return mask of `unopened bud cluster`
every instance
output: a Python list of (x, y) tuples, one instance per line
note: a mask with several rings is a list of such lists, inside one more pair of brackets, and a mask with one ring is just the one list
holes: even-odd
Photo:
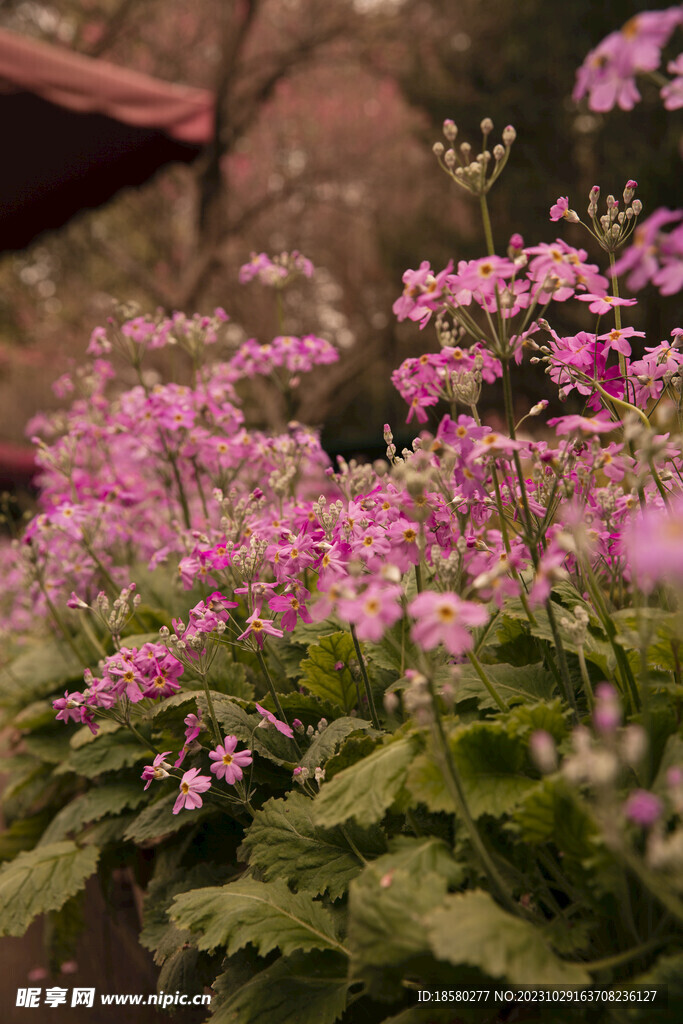
[(638, 216), (642, 211), (642, 202), (633, 198), (637, 187), (637, 181), (629, 180), (625, 185), (622, 196), (624, 208), (620, 209), (618, 200), (611, 194), (606, 197), (605, 202), (606, 212), (599, 216), (598, 211), (598, 204), (600, 196), (600, 187), (596, 185), (591, 188), (589, 195), (588, 213), (593, 223), (593, 233), (604, 250), (608, 252), (614, 252), (621, 247), (634, 230)]
[(459, 185), (474, 195), (482, 196), (486, 194), (500, 175), (507, 162), (511, 146), (516, 137), (516, 130), (511, 126), (507, 126), (502, 133), (502, 144), (496, 144), (491, 151), (488, 147), (488, 139), (494, 127), (491, 118), (485, 117), (480, 124), (483, 139), (481, 152), (473, 154), (471, 144), (465, 141), (456, 146), (458, 128), (451, 119), (444, 120), (443, 131), (449, 147), (438, 141), (433, 145), (433, 151), (445, 172)]

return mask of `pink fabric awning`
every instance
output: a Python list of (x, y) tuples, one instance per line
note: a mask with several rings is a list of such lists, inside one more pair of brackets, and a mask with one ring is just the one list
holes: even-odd
[(173, 161), (192, 162), (212, 136), (214, 96), (207, 90), (177, 85), (0, 29), (0, 130), (5, 156), (0, 163), (0, 252), (24, 247), (45, 230), (60, 227), (81, 209), (96, 207), (124, 187), (140, 185), (165, 164)]

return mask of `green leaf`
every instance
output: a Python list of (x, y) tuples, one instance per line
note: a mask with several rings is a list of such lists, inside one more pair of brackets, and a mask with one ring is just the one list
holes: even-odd
[(487, 892), (474, 890), (446, 896), (442, 906), (425, 915), (424, 923), (429, 943), (435, 956), (454, 965), (466, 964), (479, 968), (486, 975), (496, 978), (504, 978), (512, 984), (526, 985), (543, 984), (589, 984), (591, 975), (580, 965), (563, 961), (555, 955), (544, 940), (542, 932), (534, 925), (501, 909)]
[[(517, 666), (506, 664), (488, 664), (484, 666), (486, 674), (503, 700), (510, 706), (543, 700), (550, 700), (556, 692), (556, 682), (541, 661), (532, 665)], [(466, 664), (460, 666), (457, 686), (456, 697), (458, 702), (476, 698), (479, 709), (497, 709), (498, 705), (486, 688), (472, 666)]]
[(629, 1003), (625, 1013), (625, 1019), (640, 1024), (651, 1024), (655, 1021), (659, 1024), (680, 1024), (682, 1018), (683, 998), (683, 953), (680, 951), (660, 956), (648, 970), (624, 983), (620, 983), (613, 987), (626, 988), (638, 985), (649, 989), (654, 985), (666, 985), (668, 989), (668, 1007), (641, 1002)]
[(0, 861), (8, 861), (16, 857), (20, 852), (33, 849), (38, 842), (45, 828), (51, 817), (51, 812), (46, 809), (35, 815), (24, 818), (18, 818), (14, 821), (0, 833)]
[(15, 659), (8, 668), (0, 672), (0, 693), (4, 701), (16, 702), (24, 706), (31, 701), (47, 696), (66, 684), (75, 680), (82, 682), (84, 668), (89, 662), (88, 658), (79, 659), (65, 643), (57, 640), (42, 640), (39, 644), (26, 650)]
[(189, 825), (193, 825), (204, 818), (218, 813), (219, 809), (216, 805), (205, 803), (201, 808), (189, 811), (184, 809), (177, 814), (173, 814), (172, 809), (177, 797), (177, 789), (173, 792), (150, 805), (138, 814), (126, 830), (124, 838), (138, 844), (157, 840), (163, 836), (172, 834)]
[(593, 838), (596, 833), (596, 827), (588, 816), (576, 803), (569, 794), (563, 780), (556, 778), (547, 778), (535, 784), (524, 797), (513, 816), (513, 825), (518, 831), (523, 841), (537, 846), (551, 841), (563, 855), (581, 860), (594, 852)]
[(372, 723), (361, 719), (350, 717), (343, 717), (335, 720), (326, 726), (321, 734), (317, 735), (300, 761), (301, 766), (311, 769), (323, 765), (335, 752), (337, 748), (346, 737), (355, 732), (362, 732), (372, 729)]
[(52, 844), (19, 854), (16, 859), (0, 868), (0, 935), (22, 936), (35, 916), (53, 910), (58, 910), (83, 887), (85, 880), (95, 871), (100, 851), (92, 846), (80, 848), (74, 843), (66, 841)]
[(349, 887), (349, 917), (347, 943), (351, 952), (350, 976), (363, 980), (372, 995), (386, 999), (394, 997), (399, 993), (405, 963), (429, 953), (429, 946), (423, 923), (424, 915), (442, 904), (446, 893), (446, 878), (432, 874), (424, 874), (418, 878), (405, 869), (386, 872), (372, 863)]
[(372, 832), (349, 826), (345, 833), (341, 828), (323, 829), (316, 825), (313, 818), (314, 802), (302, 793), (290, 792), (286, 799), (267, 801), (255, 817), (245, 836), (243, 845), (249, 852), (249, 863), (261, 869), (266, 880), (281, 878), (295, 884), (298, 889), (320, 894), (327, 891), (333, 900), (344, 894), (350, 881), (363, 870), (363, 862), (353, 850), (348, 838), (365, 857), (380, 853), (386, 848), (380, 830)]
[(427, 874), (434, 874), (444, 878), (449, 888), (457, 888), (463, 883), (465, 876), (465, 868), (456, 861), (448, 845), (442, 840), (434, 836), (415, 837), (398, 835), (389, 840), (389, 851), (372, 862), (373, 870), (384, 876), (391, 875), (397, 871), (406, 871), (415, 879)]
[[(308, 646), (308, 657), (301, 662), (301, 668), (304, 673), (300, 682), (308, 691), (341, 707), (347, 713), (356, 704), (357, 696), (356, 686), (348, 665), (357, 658), (350, 633), (340, 631), (321, 638), (319, 643)], [(334, 666), (340, 663), (344, 666), (339, 669)]]
[(41, 700), (33, 702), (21, 710), (15, 717), (11, 725), (22, 730), (30, 730), (39, 729), (52, 724), (55, 722), (55, 711), (52, 705), (51, 701)]
[(68, 759), (55, 769), (55, 774), (62, 774), (70, 771), (87, 778), (94, 778), (106, 772), (117, 771), (125, 767), (130, 767), (144, 760), (150, 760), (151, 752), (141, 745), (138, 739), (126, 729), (122, 729), (94, 737), (92, 742), (72, 751)]
[(352, 766), (371, 754), (380, 744), (380, 739), (378, 735), (355, 735), (351, 734), (342, 744), (339, 752), (331, 757), (326, 764), (325, 769), (328, 783), (343, 770)]
[[(214, 986), (219, 996), (227, 989), (227, 998), (212, 1007), (211, 1024), (321, 1024), (333, 1024), (345, 1011), (348, 985), (346, 958), (337, 952), (323, 951), (310, 955), (300, 953), (280, 958), (235, 991), (230, 972), (220, 976)], [(225, 978), (225, 990), (222, 982)]]
[(247, 681), (246, 666), (242, 663), (233, 661), (225, 646), (219, 645), (218, 650), (209, 670), (208, 679), (210, 689), (227, 695), (237, 697), (246, 700), (252, 700), (254, 696), (254, 685)]
[(191, 996), (201, 993), (204, 988), (204, 980), (200, 975), (200, 952), (195, 948), (191, 946), (177, 949), (172, 955), (165, 959), (159, 973), (157, 984), (157, 990), (161, 992), (168, 992), (179, 991)]
[[(522, 738), (509, 735), (503, 720), (475, 722), (452, 731), (449, 741), (452, 758), (461, 781), (470, 812), (475, 819), (484, 814), (499, 816), (512, 811), (535, 782), (524, 773), (526, 761), (526, 745)], [(406, 786), (416, 800), (423, 803), (432, 811), (454, 813), (455, 806), (446, 785), (442, 770), (433, 752), (426, 752), (416, 759)]]
[(83, 795), (78, 797), (65, 806), (53, 819), (40, 840), (40, 846), (64, 839), (69, 833), (78, 831), (86, 824), (97, 821), (106, 816), (118, 814), (125, 809), (138, 806), (146, 797), (142, 784), (114, 783), (107, 785), (93, 788)]
[(229, 955), (250, 942), (262, 956), (278, 947), (284, 955), (300, 950), (344, 950), (337, 939), (331, 914), (307, 893), (292, 893), (283, 880), (266, 883), (247, 878), (224, 886), (193, 890), (176, 897), (169, 916), (179, 927), (202, 933), (197, 943), (199, 949), (212, 950), (219, 946), (225, 946)]
[[(234, 736), (262, 756), (279, 765), (296, 766), (296, 752), (293, 742), (272, 726), (261, 727), (264, 720), (259, 713), (249, 714), (240, 705), (221, 694), (212, 693), (212, 700), (217, 719), (227, 734)], [(205, 722), (209, 721), (209, 717), (206, 697), (199, 692), (197, 699)]]
[(58, 764), (65, 760), (70, 754), (70, 738), (68, 730), (61, 730), (57, 732), (53, 729), (48, 733), (41, 732), (31, 733), (23, 737), (23, 745), (28, 753), (49, 764)]
[[(316, 727), (321, 718), (326, 718), (329, 723), (338, 717), (340, 710), (337, 705), (310, 694), (297, 692), (278, 694), (281, 706), (290, 723), (294, 718), (299, 718), (305, 726), (312, 725)], [(265, 708), (273, 713), (278, 712), (269, 693), (258, 702)]]
[(375, 750), (372, 754), (334, 776), (331, 781), (324, 783), (315, 801), (314, 818), (319, 825), (326, 827), (340, 824), (354, 817), (363, 825), (371, 824), (380, 820), (397, 795), (404, 783), (417, 749), (417, 738), (411, 734), (389, 742)]
[(531, 705), (524, 705), (515, 709), (506, 719), (508, 732), (512, 735), (527, 737), (534, 731), (543, 730), (549, 733), (557, 744), (561, 743), (568, 731), (566, 716), (568, 712), (564, 709), (561, 700), (557, 699), (550, 701), (544, 701)]

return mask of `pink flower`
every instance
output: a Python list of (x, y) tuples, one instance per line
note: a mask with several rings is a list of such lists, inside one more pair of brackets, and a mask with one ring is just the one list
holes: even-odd
[(590, 302), (589, 311), (595, 314), (602, 315), (608, 314), (615, 306), (630, 306), (636, 304), (637, 299), (626, 299), (610, 295), (604, 296), (597, 295), (590, 293), (587, 293), (576, 296), (580, 301)]
[(472, 638), (470, 630), (465, 627), (475, 627), (485, 624), (490, 616), (483, 605), (463, 600), (457, 595), (450, 592), (438, 593), (426, 591), (414, 598), (409, 607), (410, 613), (416, 620), (411, 633), (413, 640), (426, 650), (430, 650), (442, 643), (450, 653), (456, 657), (472, 647)]
[(602, 433), (608, 433), (620, 426), (620, 421), (611, 420), (608, 413), (604, 410), (591, 417), (586, 417), (576, 414), (553, 418), (547, 421), (549, 426), (554, 426), (557, 434), (561, 436), (578, 431), (591, 435), (596, 435)]
[(400, 602), (402, 587), (395, 585), (383, 585), (379, 582), (371, 582), (362, 594), (340, 600), (338, 604), (338, 612), (345, 619), (355, 625), (358, 638), (375, 642), (380, 641), (386, 629), (399, 619), (403, 614)]
[(257, 703), (255, 705), (259, 713), (263, 716), (263, 721), (259, 724), (262, 726), (269, 724), (274, 725), (277, 730), (284, 735), (290, 738), (293, 738), (293, 732), (291, 728), (288, 724), (277, 719), (274, 714)]
[(276, 628), (273, 624), (273, 620), (269, 620), (260, 618), (258, 610), (255, 610), (250, 617), (246, 620), (248, 627), (237, 639), (242, 640), (252, 635), (260, 648), (264, 646), (265, 635), (271, 635), (277, 637), (283, 637), (283, 630)]
[(662, 814), (663, 808), (661, 800), (651, 792), (640, 789), (630, 794), (624, 806), (624, 812), (627, 818), (634, 823), (644, 828), (648, 828), (654, 824)]
[(180, 791), (173, 808), (173, 814), (177, 814), (182, 808), (191, 809), (198, 809), (204, 803), (200, 794), (207, 791), (211, 786), (211, 777), (201, 775), (198, 768), (193, 768), (184, 773), (179, 787)]
[(210, 769), (219, 779), (224, 779), (228, 785), (232, 785), (243, 778), (243, 768), (252, 763), (251, 751), (247, 749), (235, 753), (235, 748), (238, 742), (236, 736), (225, 736), (223, 745), (217, 745), (216, 750), (209, 753), (209, 758), (215, 762)]
[(167, 769), (171, 767), (165, 760), (170, 751), (166, 751), (159, 754), (155, 757), (152, 765), (146, 765), (143, 769), (141, 778), (146, 781), (145, 790), (147, 790), (153, 780), (157, 780), (168, 776)]
[(571, 223), (575, 223), (579, 221), (578, 216), (574, 210), (569, 209), (568, 202), (568, 197), (560, 197), (550, 209), (550, 221), (557, 221), (561, 219), (566, 219)]

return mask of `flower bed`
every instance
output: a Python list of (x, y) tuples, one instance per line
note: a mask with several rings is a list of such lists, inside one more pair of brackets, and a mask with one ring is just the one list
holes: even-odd
[[(219, 359), (225, 312), (206, 317), (121, 315), (93, 333), (87, 366), (57, 383), (69, 408), (33, 422), (41, 468), (41, 508), (10, 555), (8, 615), (17, 632), (44, 616), (54, 634), (20, 652), (2, 678), (3, 703), (17, 742), (5, 803), (12, 823), (0, 842), (0, 930), (19, 935), (38, 914), (48, 913), (58, 952), (69, 953), (70, 921), (88, 876), (127, 864), (146, 888), (141, 943), (155, 952), (161, 990), (213, 988), (216, 1022), (453, 1021), (494, 1021), (502, 1009), (466, 993), (543, 985), (623, 993), (668, 982), (671, 1020), (677, 1019), (683, 951), (683, 761), (680, 598), (682, 565), (681, 327), (659, 342), (624, 322), (636, 300), (619, 295), (619, 268), (634, 270), (633, 249), (618, 253), (637, 234), (642, 207), (631, 179), (619, 200), (591, 188), (586, 228), (604, 255), (603, 266), (564, 240), (530, 246), (514, 235), (504, 256), (496, 255), (486, 196), (509, 160), (516, 133), (509, 125), (490, 150), (493, 123), (485, 118), (478, 156), (448, 120), (434, 152), (445, 171), (480, 204), (488, 252), (479, 260), (406, 271), (397, 316), (435, 325), (440, 349), (405, 361), (393, 379), (421, 433), (399, 454), (386, 426), (387, 460), (379, 465), (329, 465), (315, 432), (292, 420), (277, 437), (248, 428), (238, 392), (254, 374), (271, 379), (293, 410), (302, 376), (338, 358), (333, 347), (314, 335), (248, 343)], [(653, 1007), (626, 995), (597, 1005), (586, 998), (538, 1008), (542, 1020), (653, 1020)], [(314, 267), (295, 253), (254, 257), (242, 270), (242, 281), (275, 297)], [(546, 419), (546, 400), (517, 417), (513, 380), (537, 363), (579, 411)], [(501, 378), (507, 433), (479, 421), (482, 387)], [(554, 302), (582, 302), (586, 329), (562, 338), (551, 328)], [(580, 222), (564, 196), (550, 210), (551, 221)], [(682, 17), (660, 13), (658, 44)], [(151, 352), (166, 360), (169, 377), (147, 368)], [(669, 244), (661, 282), (669, 290), (674, 258)], [(449, 995), (424, 1005), (423, 990)], [(521, 429), (545, 423), (537, 439)]]

